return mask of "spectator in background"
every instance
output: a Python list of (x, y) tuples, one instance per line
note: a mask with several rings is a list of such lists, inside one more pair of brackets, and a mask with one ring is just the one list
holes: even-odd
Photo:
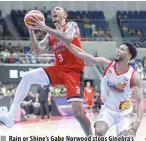
[(75, 18), (75, 21), (78, 22), (83, 22), (78, 14)]
[(21, 107), (25, 110), (27, 118), (30, 117), (31, 117), (33, 106), (34, 101), (35, 103), (35, 98), (30, 90), (28, 94), (26, 97), (23, 101), (21, 105)]
[(89, 23), (89, 20), (87, 16), (85, 15), (83, 15), (83, 20), (85, 23)]
[(3, 85), (1, 85), (1, 93), (4, 97), (6, 95), (6, 91), (7, 91), (5, 86)]
[(40, 115), (40, 106), (39, 99), (39, 95), (38, 92), (35, 96), (35, 102), (31, 105), (33, 105), (33, 114), (36, 115)]
[(139, 40), (136, 40), (135, 46), (138, 48), (141, 47), (141, 44)]
[(40, 108), (41, 120), (44, 120), (45, 112), (46, 110), (47, 118), (48, 120), (50, 117), (49, 107), (48, 100), (50, 100), (50, 91), (48, 86), (41, 85), (38, 89), (39, 98)]
[(91, 26), (89, 22), (85, 22), (84, 24), (84, 28), (91, 28)]
[(135, 36), (136, 34), (135, 30), (133, 29), (129, 29), (129, 35), (131, 36)]
[(98, 110), (102, 109), (101, 108), (102, 103), (100, 91), (98, 91), (97, 94), (97, 100), (96, 98), (98, 106)]
[(97, 29), (95, 24), (92, 24), (91, 26), (92, 32), (92, 36), (93, 40), (97, 40), (99, 35), (99, 33)]
[(104, 36), (105, 31), (104, 31), (102, 27), (100, 27), (99, 30), (99, 38), (103, 38)]
[(122, 28), (122, 32), (124, 36), (128, 36), (129, 32), (128, 34), (128, 28), (125, 23)]
[(104, 35), (104, 41), (110, 41), (111, 39), (110, 34), (109, 36), (106, 32)]
[(59, 96), (61, 91), (61, 90), (60, 86), (56, 86), (54, 89), (54, 94), (55, 96)]
[(8, 56), (8, 62), (6, 63), (14, 63), (15, 61), (15, 59), (12, 53)]
[(123, 15), (123, 19), (125, 20), (129, 17), (126, 15), (127, 14)]
[(142, 36), (142, 32), (140, 28), (137, 28), (136, 35), (138, 36)]
[(44, 8), (43, 7), (42, 11), (45, 15), (48, 11), (45, 5)]
[(142, 63), (136, 60), (135, 62), (135, 66), (136, 70), (139, 74), (141, 77), (142, 79), (143, 68), (142, 64), (140, 64)]
[(144, 42), (145, 41), (145, 37), (143, 33), (142, 32), (142, 36), (140, 38), (140, 42)]
[(6, 64), (6, 60), (10, 55), (10, 53), (6, 47), (1, 53), (1, 54), (3, 58), (3, 60)]
[(142, 64), (144, 68), (144, 64), (146, 59), (145, 55), (142, 59)]
[(93, 87), (92, 87), (90, 82), (88, 82), (87, 81), (86, 86), (84, 89), (84, 98), (87, 104), (87, 108), (88, 110), (87, 111), (87, 115), (92, 114), (93, 114), (93, 113), (94, 99), (93, 101), (94, 92)]
[(47, 14), (47, 18), (49, 21), (53, 21), (52, 20), (50, 13)]
[(107, 35), (111, 37), (111, 34), (109, 28), (106, 28), (105, 32)]

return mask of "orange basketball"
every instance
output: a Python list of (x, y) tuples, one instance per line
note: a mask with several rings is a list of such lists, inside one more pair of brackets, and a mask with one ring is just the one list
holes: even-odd
[(26, 15), (25, 14), (24, 21), (27, 27), (32, 28), (30, 22), (32, 22), (34, 21), (30, 18), (34, 16), (35, 16), (41, 21), (45, 22), (45, 18), (42, 12), (38, 10), (33, 10), (29, 11)]

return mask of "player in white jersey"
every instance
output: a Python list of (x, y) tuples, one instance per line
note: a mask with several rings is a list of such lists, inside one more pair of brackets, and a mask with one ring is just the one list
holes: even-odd
[[(66, 45), (70, 51), (80, 58), (90, 63), (96, 64), (101, 63), (105, 66), (105, 70), (101, 83), (101, 94), (102, 100), (104, 104), (102, 107), (98, 116), (98, 120), (95, 124), (95, 134), (99, 136), (104, 136), (109, 128), (114, 124), (116, 124), (117, 130), (117, 135), (122, 135), (126, 136), (130, 134), (136, 135), (136, 133), (140, 125), (143, 116), (144, 108), (144, 102), (142, 83), (141, 79), (137, 72), (130, 66), (128, 64), (129, 61), (137, 56), (137, 51), (135, 47), (132, 43), (126, 42), (124, 42), (117, 51), (117, 57), (115, 61), (110, 61), (102, 57), (96, 57), (96, 58), (73, 45), (74, 44), (68, 44)], [(134, 91), (136, 95), (137, 103), (137, 118), (135, 121), (131, 122), (130, 117), (131, 112), (132, 114), (132, 104), (131, 100), (132, 88), (134, 88)]]

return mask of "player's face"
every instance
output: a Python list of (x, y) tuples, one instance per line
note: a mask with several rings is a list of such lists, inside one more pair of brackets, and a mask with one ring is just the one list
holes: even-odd
[(127, 59), (125, 60), (130, 60), (131, 56), (131, 53), (130, 55), (129, 50), (127, 46), (123, 44), (124, 45), (121, 45), (119, 49), (117, 51), (116, 57), (118, 61), (124, 60)]
[(62, 7), (57, 6), (57, 7), (54, 8), (51, 13), (52, 18), (53, 22), (58, 22), (59, 24), (62, 20), (66, 19), (67, 15)]
[(87, 82), (87, 87), (90, 87), (91, 86), (90, 82)]

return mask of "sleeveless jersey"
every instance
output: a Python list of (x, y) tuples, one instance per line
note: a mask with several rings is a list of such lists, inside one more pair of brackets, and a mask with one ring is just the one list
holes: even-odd
[(131, 97), (132, 93), (132, 79), (135, 71), (130, 65), (128, 69), (128, 70), (121, 74), (118, 74), (117, 70), (116, 72), (116, 62), (114, 61), (115, 62), (111, 62), (109, 65), (105, 70), (102, 81), (101, 82), (101, 97), (104, 104), (105, 105), (110, 108), (114, 110), (122, 111), (127, 109), (131, 109), (132, 107)]
[[(60, 66), (62, 68), (74, 69), (76, 70), (83, 71), (84, 67), (84, 61), (80, 59), (77, 57), (72, 53), (65, 47), (64, 43), (54, 37), (55, 36), (50, 35), (48, 36), (49, 40), (49, 45), (55, 55), (55, 65)], [(78, 35), (76, 37), (75, 36), (71, 42), (73, 44), (80, 48), (82, 48), (81, 41), (81, 39), (79, 29), (78, 30)], [(68, 24), (70, 23), (66, 23), (62, 28), (62, 29), (64, 33), (67, 29), (67, 24)]]
[(88, 88), (89, 87), (85, 87), (84, 90), (84, 96), (87, 100), (88, 98), (88, 101), (92, 101), (93, 99), (94, 91), (92, 87)]

